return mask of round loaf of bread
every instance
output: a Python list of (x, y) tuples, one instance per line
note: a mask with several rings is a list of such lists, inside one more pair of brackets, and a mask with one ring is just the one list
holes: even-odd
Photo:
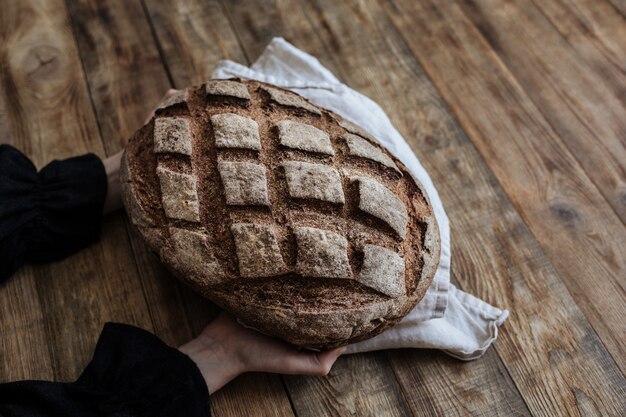
[(199, 87), (191, 87), (162, 102), (153, 118), (133, 135), (123, 156), (121, 177), (124, 201), (129, 217), (149, 246), (177, 277), (249, 326), (299, 346), (326, 349), (373, 337), (396, 323), (409, 312), (424, 295), (436, 272), (440, 249), (439, 234), (433, 210), (422, 187), (405, 166), (361, 129), (298, 95), (269, 84), (235, 79), (210, 81)]

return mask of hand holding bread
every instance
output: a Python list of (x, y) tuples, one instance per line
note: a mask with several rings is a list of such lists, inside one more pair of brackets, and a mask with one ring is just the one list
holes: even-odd
[(233, 317), (227, 313), (222, 313), (209, 324), (198, 337), (178, 349), (188, 355), (198, 366), (207, 384), (210, 394), (216, 391), (240, 374), (247, 372), (265, 372), (298, 375), (315, 375), (320, 376), (327, 375), (337, 358), (346, 350), (345, 346), (322, 352), (310, 352), (298, 349), (287, 343), (266, 336), (252, 330), (247, 329), (237, 323)]

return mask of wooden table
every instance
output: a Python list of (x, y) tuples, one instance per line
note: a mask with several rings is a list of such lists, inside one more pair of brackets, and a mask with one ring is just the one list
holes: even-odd
[[(464, 364), (436, 351), (395, 350), (341, 357), (328, 377), (287, 377), (270, 374), (245, 374), (211, 397), (215, 416), (436, 416), (475, 415), (626, 416), (626, 119), (626, 3), (622, 0), (385, 0), (339, 1), (335, 0), (233, 1), (203, 0), (1, 0), (0, 5), (0, 140), (21, 148), (40, 167), (51, 160), (91, 151), (103, 157), (119, 150), (168, 88), (204, 82), (219, 59), (227, 58), (249, 65), (274, 36), (281, 36), (316, 56), (345, 82), (380, 103), (431, 174), (450, 216), (453, 242), (453, 279), (461, 288), (512, 312), (493, 348), (480, 360)], [(215, 309), (172, 278), (146, 249), (121, 212), (105, 219), (101, 242), (59, 263), (24, 268), (0, 289), (0, 381), (30, 378), (73, 381), (89, 359), (105, 321), (127, 322), (155, 332), (169, 344), (178, 345), (192, 337), (215, 315)]]

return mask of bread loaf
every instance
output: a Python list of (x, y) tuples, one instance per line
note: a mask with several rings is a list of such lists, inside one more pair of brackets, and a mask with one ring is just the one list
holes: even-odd
[(359, 128), (296, 94), (265, 83), (235, 80), (211, 80), (202, 86), (189, 88), (163, 102), (150, 122), (133, 135), (122, 160), (122, 184), (124, 200), (130, 218), (149, 246), (178, 278), (250, 326), (299, 346), (324, 349), (370, 338), (398, 322), (423, 297), (432, 280), (439, 258), (439, 235), (433, 211), (422, 188), (405, 166)]

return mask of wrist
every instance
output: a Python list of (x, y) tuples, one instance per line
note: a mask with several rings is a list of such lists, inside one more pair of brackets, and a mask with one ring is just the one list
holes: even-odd
[(237, 354), (230, 349), (224, 342), (207, 331), (208, 327), (201, 335), (178, 348), (183, 353), (190, 357), (198, 367), (206, 383), (210, 394), (214, 393), (233, 379), (245, 371), (244, 366)]

